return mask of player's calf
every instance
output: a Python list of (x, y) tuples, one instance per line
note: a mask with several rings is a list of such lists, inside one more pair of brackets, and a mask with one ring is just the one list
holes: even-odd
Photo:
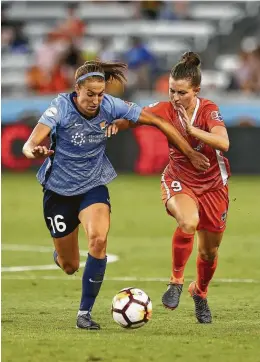
[(71, 275), (78, 271), (79, 267), (79, 261), (67, 261), (69, 262), (63, 261), (59, 262), (58, 259), (58, 254), (56, 250), (55, 250), (53, 254), (54, 261), (58, 267), (62, 269), (66, 274)]
[(58, 261), (58, 254), (56, 250), (54, 250), (53, 254), (53, 258), (55, 263), (58, 267), (62, 269)]
[(77, 272), (79, 268), (79, 263), (77, 261), (73, 261), (71, 262), (67, 262), (63, 263), (62, 268), (66, 274), (71, 275), (72, 275), (76, 272)]

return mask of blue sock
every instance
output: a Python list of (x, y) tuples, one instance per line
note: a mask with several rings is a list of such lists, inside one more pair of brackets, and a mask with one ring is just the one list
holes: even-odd
[(104, 276), (106, 268), (107, 258), (102, 259), (98, 259), (88, 254), (88, 256), (85, 267), (82, 280), (82, 294), (80, 306), (80, 311), (86, 311), (91, 312), (96, 298), (99, 292)]
[(61, 268), (61, 267), (58, 262), (57, 260), (58, 254), (56, 250), (54, 250), (53, 255), (54, 261), (59, 268)]

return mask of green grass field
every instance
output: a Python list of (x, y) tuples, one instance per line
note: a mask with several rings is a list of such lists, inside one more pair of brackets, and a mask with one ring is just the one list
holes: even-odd
[[(260, 271), (260, 177), (233, 177), (230, 182), (230, 207), (227, 230), (220, 252), (219, 265), (210, 289), (209, 300), (214, 320), (212, 325), (197, 325), (193, 312), (193, 301), (187, 294), (188, 281), (195, 278), (195, 247), (186, 269), (186, 283), (179, 308), (172, 313), (161, 306), (161, 295), (165, 291), (171, 263), (171, 237), (176, 224), (165, 212), (160, 200), (160, 177), (119, 176), (110, 186), (112, 205), (112, 225), (109, 237), (108, 253), (115, 254), (120, 258), (117, 262), (108, 264), (106, 278), (93, 311), (93, 318), (101, 323), (102, 330), (89, 332), (75, 329), (75, 320), (80, 298), (82, 269), (74, 276), (68, 277), (60, 270), (37, 270), (14, 272), (2, 271), (2, 362), (44, 362), (49, 361), (74, 362), (107, 361), (137, 362), (146, 361), (179, 362), (194, 361), (255, 362), (260, 361)], [(34, 174), (3, 174), (2, 175), (2, 267), (52, 265), (52, 244), (42, 216), (42, 193)], [(153, 301), (153, 318), (145, 327), (137, 330), (124, 330), (111, 319), (110, 308), (112, 298), (122, 287), (135, 286), (147, 292)], [(81, 232), (80, 243), (82, 250), (86, 250), (87, 244)], [(40, 246), (45, 248), (37, 250)]]

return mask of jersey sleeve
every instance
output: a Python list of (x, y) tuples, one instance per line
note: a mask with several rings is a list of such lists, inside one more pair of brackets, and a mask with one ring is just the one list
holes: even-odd
[(43, 124), (46, 125), (51, 128), (51, 130), (55, 128), (60, 122), (61, 109), (60, 108), (58, 105), (57, 99), (54, 99), (51, 103), (48, 109), (43, 113), (38, 122)]
[(210, 131), (213, 127), (217, 126), (221, 126), (225, 127), (225, 125), (223, 119), (219, 110), (218, 106), (214, 104), (212, 104), (205, 108), (204, 118), (203, 116), (209, 130)]
[(168, 120), (168, 118), (166, 110), (165, 104), (160, 102), (156, 102), (156, 103), (151, 104), (145, 107), (144, 106), (144, 110), (155, 115), (165, 119)]
[(123, 101), (122, 99), (116, 98), (113, 97), (112, 112), (113, 118), (116, 119), (120, 119), (120, 118), (129, 120), (136, 123), (138, 121), (142, 108), (136, 104), (131, 102)]

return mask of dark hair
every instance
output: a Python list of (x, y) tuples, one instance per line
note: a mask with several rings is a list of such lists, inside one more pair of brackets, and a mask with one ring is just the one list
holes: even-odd
[[(104, 74), (105, 79), (106, 82), (114, 79), (120, 81), (118, 82), (122, 83), (126, 82), (126, 78), (123, 72), (127, 69), (127, 65), (125, 63), (115, 62), (102, 62), (98, 60), (95, 60), (91, 61), (87, 61), (75, 71), (75, 79), (77, 83), (78, 78), (88, 73), (93, 72), (99, 72), (103, 74)], [(95, 75), (88, 78), (86, 79), (90, 79), (93, 78), (97, 80), (103, 81), (104, 79), (103, 77), (96, 75)], [(83, 84), (85, 80), (83, 80), (78, 82), (79, 86)]]
[(201, 73), (200, 66), (201, 62), (200, 58), (198, 54), (193, 52), (187, 52), (182, 55), (182, 56), (181, 60), (173, 67), (170, 73), (171, 77), (175, 79), (176, 80), (182, 79), (186, 79), (190, 80), (192, 86), (197, 87), (200, 85), (201, 81)]
[(78, 3), (75, 3), (71, 2), (67, 4), (67, 9), (70, 10), (77, 10), (79, 6), (78, 7)]

